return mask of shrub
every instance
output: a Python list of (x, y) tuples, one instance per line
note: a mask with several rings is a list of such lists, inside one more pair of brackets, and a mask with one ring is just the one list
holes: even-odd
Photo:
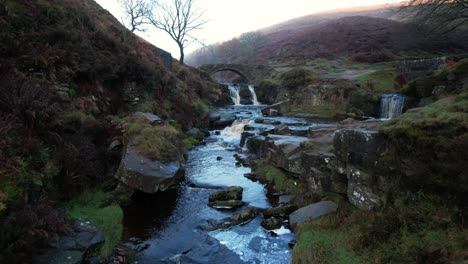
[(280, 80), (282, 86), (291, 91), (293, 91), (306, 86), (312, 81), (314, 77), (313, 73), (304, 69), (300, 68), (297, 68), (293, 69), (283, 73), (279, 76)]

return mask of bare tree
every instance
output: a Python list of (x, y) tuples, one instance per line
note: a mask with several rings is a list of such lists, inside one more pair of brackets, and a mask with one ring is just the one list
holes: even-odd
[(153, 5), (154, 1), (150, 2), (146, 0), (118, 0), (124, 10), (125, 17), (123, 18), (124, 24), (128, 23), (128, 27), (131, 32), (138, 31), (144, 32), (145, 30), (143, 27), (144, 25), (149, 24), (148, 16), (152, 13)]
[(177, 43), (180, 53), (180, 57), (179, 62), (184, 63), (184, 49), (193, 42), (202, 42), (193, 35), (194, 32), (203, 28), (207, 21), (203, 19), (203, 12), (194, 8), (194, 0), (171, 0), (166, 4), (159, 4), (152, 14), (148, 18), (155, 27), (168, 33), (173, 40)]
[(457, 30), (458, 29), (467, 29), (468, 21), (468, 0), (410, 0), (403, 8), (404, 13), (408, 14), (410, 19), (418, 24), (430, 29), (432, 33), (446, 34)]

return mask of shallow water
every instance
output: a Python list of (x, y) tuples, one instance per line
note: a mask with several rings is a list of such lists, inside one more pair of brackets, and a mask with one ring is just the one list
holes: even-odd
[[(260, 227), (261, 215), (244, 225), (236, 226), (227, 230), (205, 231), (200, 228), (209, 219), (219, 220), (246, 209), (244, 207), (235, 211), (219, 211), (208, 206), (208, 195), (220, 189), (231, 186), (240, 186), (244, 188), (243, 197), (243, 202), (247, 205), (263, 208), (267, 208), (271, 206), (264, 186), (257, 182), (253, 182), (242, 176), (252, 171), (249, 167), (236, 166), (236, 160), (233, 155), (238, 154), (243, 150), (238, 147), (240, 137), (239, 130), (233, 129), (233, 133), (221, 133), (217, 135), (213, 134), (205, 140), (205, 144), (197, 147), (189, 152), (186, 168), (186, 182), (179, 187), (164, 193), (153, 195), (136, 194), (132, 203), (124, 209), (125, 213), (124, 217), (125, 241), (138, 252), (137, 263), (289, 263), (291, 251), (288, 244), (295, 236), (286, 229), (279, 230), (281, 235), (274, 235)], [(224, 109), (227, 111), (236, 111), (238, 119), (247, 119), (252, 120), (260, 116), (260, 107), (250, 106), (238, 106)], [(294, 123), (304, 121), (294, 119)]]

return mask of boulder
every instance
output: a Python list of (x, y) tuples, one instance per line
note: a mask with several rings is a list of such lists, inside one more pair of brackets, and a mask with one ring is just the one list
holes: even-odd
[(232, 215), (232, 216), (219, 220), (213, 220), (211, 219), (207, 221), (207, 225), (202, 227), (202, 229), (208, 230), (227, 229), (237, 225), (245, 224), (249, 222), (256, 217), (259, 212), (259, 208), (248, 207), (248, 208), (240, 213)]
[(264, 136), (252, 136), (254, 137), (249, 137), (246, 144), (247, 148), (251, 153), (261, 156), (263, 156), (264, 152), (265, 143), (266, 139)]
[(334, 152), (340, 160), (345, 161), (351, 165), (360, 166), (371, 168), (375, 167), (375, 162), (380, 158), (380, 154), (385, 150), (386, 146), (383, 136), (376, 131), (368, 130), (355, 130), (351, 129), (349, 130), (340, 130), (336, 132), (333, 145), (335, 150)]
[(279, 219), (289, 216), (289, 214), (290, 214), (298, 209), (297, 206), (293, 205), (286, 205), (284, 206), (280, 206), (272, 208), (269, 208), (263, 211), (263, 214), (265, 218), (275, 217)]
[(256, 133), (245, 131), (243, 133), (242, 131), (240, 143), (240, 147), (243, 147), (245, 145), (247, 138), (251, 137), (255, 135), (255, 134)]
[(328, 192), (342, 193), (347, 194), (347, 178), (346, 171), (339, 168), (336, 156), (334, 154), (315, 150), (310, 150), (301, 152), (301, 158), (303, 166), (303, 172), (300, 177), (307, 183), (308, 189), (317, 194), (322, 195)]
[(381, 134), (376, 131), (364, 130), (341, 130), (336, 133), (334, 140), (334, 147), (337, 158), (342, 164), (341, 169), (346, 173), (348, 182), (347, 187), (347, 192), (348, 200), (354, 205), (359, 208), (370, 210), (377, 209), (381, 206), (386, 192), (392, 188), (392, 184), (385, 180), (385, 176), (391, 168), (382, 164), (380, 159), (387, 149), (387, 143)]
[(55, 242), (49, 244), (49, 248), (43, 255), (38, 258), (38, 263), (57, 264), (74, 264), (83, 263), (94, 253), (98, 251), (100, 247), (104, 242), (104, 235), (87, 221), (77, 220), (72, 226), (73, 231), (71, 235), (61, 237)]
[(238, 186), (235, 186), (210, 194), (209, 199), (209, 203), (211, 203), (219, 201), (241, 200), (242, 200), (242, 198), (243, 188)]
[(281, 220), (274, 217), (270, 217), (265, 219), (261, 222), (261, 225), (264, 229), (269, 230), (274, 230), (279, 228), (282, 226), (282, 222)]
[(292, 227), (296, 227), (298, 225), (311, 220), (315, 219), (319, 217), (336, 211), (338, 207), (336, 203), (329, 201), (320, 201), (322, 202), (315, 203), (299, 209), (289, 215), (289, 222)]
[(286, 109), (289, 105), (289, 101), (282, 101), (277, 103), (276, 103), (264, 108), (261, 110), (263, 115), (267, 116), (271, 116), (271, 114), (276, 115), (281, 115)]
[(281, 124), (277, 126), (274, 129), (274, 134), (281, 135), (286, 135), (290, 134), (291, 131), (290, 131), (289, 127), (285, 124)]
[(139, 190), (146, 193), (155, 193), (159, 191), (164, 191), (170, 187), (179, 183), (184, 178), (184, 166), (180, 161), (175, 161), (167, 163), (163, 163), (149, 159), (138, 153), (132, 144), (127, 144), (124, 155), (121, 161), (120, 166), (115, 176), (116, 178), (129, 187), (135, 190)]
[(276, 166), (281, 168), (289, 172), (296, 174), (301, 174), (303, 171), (303, 167), (301, 161), (301, 152), (302, 150), (301, 143), (309, 140), (308, 138), (304, 137), (287, 136), (279, 135), (271, 135), (266, 138), (265, 147), (265, 155), (267, 160), (268, 160)]
[[(187, 130), (187, 135), (195, 138), (199, 140), (201, 140), (205, 137), (207, 136), (206, 133), (202, 132), (203, 131), (197, 128), (191, 128), (188, 132)], [(208, 134), (209, 137), (209, 132)]]

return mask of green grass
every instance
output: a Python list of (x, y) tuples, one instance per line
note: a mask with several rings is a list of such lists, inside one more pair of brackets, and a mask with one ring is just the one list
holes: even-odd
[(343, 110), (345, 109), (338, 106), (315, 106), (308, 104), (302, 104), (304, 105), (295, 106), (291, 106), (289, 110), (285, 115), (292, 116), (299, 116), (304, 113), (308, 113), (312, 114), (316, 117), (318, 118), (329, 119), (334, 119), (338, 117), (345, 116), (347, 112)]
[(85, 191), (78, 197), (68, 202), (65, 206), (67, 212), (73, 219), (82, 219), (91, 222), (91, 224), (98, 228), (105, 235), (105, 242), (101, 249), (100, 254), (101, 257), (105, 257), (111, 254), (114, 247), (121, 240), (123, 229), (123, 212), (119, 205), (111, 202), (112, 200), (112, 194), (99, 191)]
[(303, 224), (297, 228), (297, 243), (293, 250), (292, 263), (450, 263), (462, 263), (468, 254), (467, 248), (468, 242), (466, 238), (468, 233), (461, 223), (455, 220), (460, 211), (456, 207), (448, 206), (440, 197), (422, 194), (399, 193), (389, 206), (381, 212), (375, 212), (359, 210), (352, 207), (343, 199), (332, 199), (339, 203), (338, 211)]
[(306, 194), (306, 189), (302, 182), (289, 176), (283, 171), (280, 169), (275, 167), (264, 161), (258, 161), (254, 163), (253, 168), (256, 174), (260, 179), (268, 182), (274, 185), (277, 190), (287, 193), (296, 194)]
[(183, 140), (184, 143), (187, 149), (191, 149), (195, 146), (200, 143), (200, 142), (201, 141), (196, 138), (192, 136), (190, 137), (188, 137)]
[(362, 88), (370, 91), (371, 92), (380, 93), (378, 94), (385, 93), (389, 93), (396, 92), (395, 81), (397, 74), (394, 70), (381, 70), (369, 74), (358, 76), (356, 79), (360, 84)]

